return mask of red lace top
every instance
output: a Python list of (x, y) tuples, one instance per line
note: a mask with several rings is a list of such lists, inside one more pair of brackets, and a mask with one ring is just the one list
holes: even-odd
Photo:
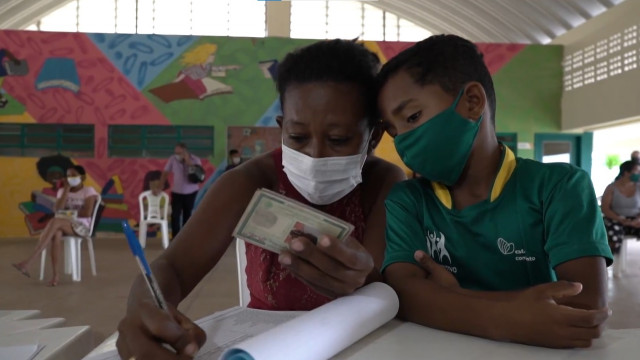
[[(247, 283), (250, 293), (250, 301), (247, 307), (259, 309), (287, 311), (302, 311), (311, 310), (330, 301), (330, 299), (316, 292), (294, 276), (278, 262), (278, 254), (263, 249), (246, 242), (247, 267), (246, 265)], [(365, 229), (365, 218), (362, 203), (362, 195), (361, 186), (357, 186), (352, 192), (334, 203), (324, 206), (319, 206), (309, 203), (293, 186), (288, 179), (282, 168), (282, 149), (277, 149), (272, 154), (277, 169), (279, 182), (277, 189), (279, 193), (331, 215), (353, 224), (355, 228), (351, 236), (362, 243)]]

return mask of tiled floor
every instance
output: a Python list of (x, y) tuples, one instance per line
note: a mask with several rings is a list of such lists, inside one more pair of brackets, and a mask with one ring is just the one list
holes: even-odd
[[(97, 277), (91, 276), (88, 254), (83, 244), (82, 281), (73, 283), (70, 275), (62, 275), (60, 284), (55, 289), (46, 286), (50, 271), (50, 259), (47, 257), (45, 281), (39, 282), (39, 258), (30, 268), (32, 279), (25, 278), (9, 264), (25, 257), (35, 247), (35, 239), (7, 240), (0, 240), (0, 309), (34, 309), (41, 310), (41, 317), (62, 317), (67, 320), (66, 326), (90, 325), (94, 332), (94, 344), (97, 345), (114, 331), (126, 308), (126, 299), (133, 279), (140, 271), (123, 237), (105, 237), (94, 240), (97, 270)], [(218, 266), (210, 272), (178, 308), (194, 320), (216, 311), (238, 305), (238, 290), (235, 251), (233, 247), (222, 257)], [(145, 251), (149, 262), (162, 252), (161, 240), (149, 239)]]
[[(94, 332), (95, 345), (99, 344), (102, 340), (114, 331), (125, 309), (126, 299), (132, 279), (139, 271), (124, 239), (119, 237), (102, 237), (95, 241), (98, 277), (92, 277), (85, 248), (83, 254), (82, 282), (76, 283), (71, 282), (70, 276), (63, 276), (60, 285), (54, 288), (45, 287), (45, 282), (38, 281), (39, 263), (32, 266), (31, 273), (34, 278), (28, 279), (13, 269), (10, 264), (26, 256), (35, 244), (35, 239), (0, 240), (0, 309), (41, 309), (43, 317), (62, 317), (67, 319), (66, 325), (90, 325)], [(181, 305), (180, 309), (192, 318), (196, 319), (216, 311), (238, 305), (237, 275), (234, 249), (230, 248), (215, 269), (209, 273), (201, 283)], [(620, 279), (610, 277), (609, 288), (609, 302), (614, 313), (607, 323), (610, 328), (640, 328), (640, 242), (629, 243), (628, 273)], [(154, 259), (162, 250), (159, 240), (150, 239), (146, 249), (148, 260)], [(48, 261), (45, 276), (49, 275), (50, 265)]]

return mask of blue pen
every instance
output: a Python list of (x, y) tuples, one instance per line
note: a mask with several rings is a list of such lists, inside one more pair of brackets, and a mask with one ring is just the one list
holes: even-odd
[(151, 269), (146, 259), (142, 248), (138, 239), (126, 220), (122, 222), (123, 230), (128, 242), (130, 248), (143, 274), (149, 288), (159, 308), (164, 310), (168, 310), (165, 300), (156, 281), (156, 280), (151, 271)]

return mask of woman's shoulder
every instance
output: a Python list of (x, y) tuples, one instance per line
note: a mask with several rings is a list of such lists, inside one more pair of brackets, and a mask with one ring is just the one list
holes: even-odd
[(612, 192), (616, 187), (617, 180), (607, 185), (607, 187), (605, 189), (605, 193), (610, 192)]
[(99, 194), (95, 189), (95, 188), (91, 186), (85, 185), (82, 190), (83, 190), (83, 196), (85, 197), (89, 197), (99, 195)]

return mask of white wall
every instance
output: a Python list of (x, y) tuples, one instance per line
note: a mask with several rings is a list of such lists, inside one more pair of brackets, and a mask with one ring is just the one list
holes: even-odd
[[(565, 76), (569, 74), (575, 79), (582, 77), (583, 86), (564, 92), (562, 102), (562, 121), (561, 126), (563, 130), (591, 129), (620, 121), (625, 122), (640, 119), (640, 0), (628, 0), (555, 39), (553, 43), (565, 46), (565, 59), (570, 57), (573, 65), (580, 65), (565, 70)], [(595, 51), (604, 44), (611, 45), (619, 33), (620, 49), (610, 46), (606, 48), (606, 55), (587, 63), (585, 48), (593, 45)], [(584, 81), (590, 67), (596, 72), (599, 63), (605, 65), (607, 78), (590, 84), (585, 84)], [(622, 63), (627, 58), (633, 58), (636, 68), (611, 76), (619, 55)], [(624, 47), (625, 35), (633, 37), (635, 43)], [(582, 59), (574, 55), (583, 50)]]

